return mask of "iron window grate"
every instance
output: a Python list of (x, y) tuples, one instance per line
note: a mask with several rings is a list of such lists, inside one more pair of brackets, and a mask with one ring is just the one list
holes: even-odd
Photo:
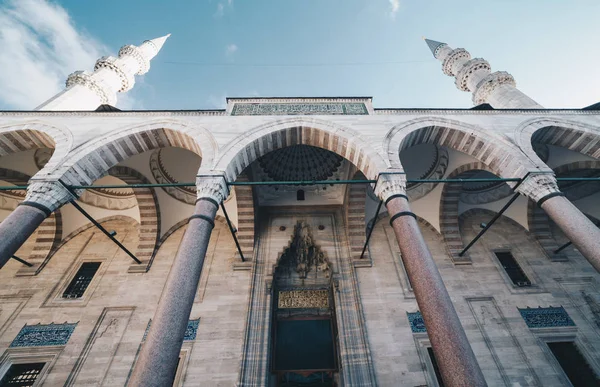
[(33, 386), (36, 380), (40, 374), (45, 364), (46, 363), (26, 363), (22, 364), (12, 364), (9, 369), (0, 382), (0, 387), (9, 386), (22, 386), (26, 387)]
[(65, 291), (62, 296), (64, 298), (81, 298), (95, 275), (101, 264), (100, 262), (84, 262), (81, 266)]
[(511, 252), (495, 252), (495, 254), (505, 271), (515, 285), (521, 287), (526, 287), (531, 286), (531, 282), (527, 276), (517, 262), (513, 256)]

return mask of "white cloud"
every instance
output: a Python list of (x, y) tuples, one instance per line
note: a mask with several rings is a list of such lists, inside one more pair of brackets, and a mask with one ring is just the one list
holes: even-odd
[(236, 52), (238, 51), (238, 46), (235, 44), (230, 44), (226, 46), (225, 52), (226, 56), (231, 56)]
[(109, 52), (104, 45), (82, 32), (77, 30), (68, 14), (62, 7), (44, 0), (8, 0), (0, 8), (0, 45), (2, 52), (0, 56), (0, 104), (17, 109), (32, 109), (62, 90), (67, 76), (72, 72), (78, 70), (91, 70), (97, 58)]
[(217, 9), (213, 17), (218, 18), (220, 18), (224, 16), (226, 10), (225, 6), (226, 4), (228, 9), (233, 9), (233, 0), (222, 0), (217, 3)]
[(397, 12), (398, 12), (400, 5), (400, 0), (388, 0), (390, 4), (391, 9), (390, 12), (390, 16), (393, 18), (395, 18)]

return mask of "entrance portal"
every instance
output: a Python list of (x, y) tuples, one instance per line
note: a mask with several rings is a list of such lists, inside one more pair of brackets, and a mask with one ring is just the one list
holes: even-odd
[(273, 287), (272, 354), (272, 372), (276, 374), (277, 386), (284, 387), (333, 387), (338, 385), (336, 381), (338, 368), (337, 334), (334, 303), (332, 295), (331, 265), (324, 253), (314, 242), (309, 226), (303, 222), (298, 222), (294, 229), (294, 233), (289, 246), (282, 254), (274, 271)]

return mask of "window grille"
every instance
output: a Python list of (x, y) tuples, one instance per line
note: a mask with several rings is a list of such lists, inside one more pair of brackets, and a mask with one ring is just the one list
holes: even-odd
[(495, 252), (495, 254), (503, 268), (513, 283), (517, 286), (522, 287), (526, 287), (531, 286), (531, 282), (527, 276), (523, 271), (513, 256), (511, 252)]
[(563, 370), (574, 387), (585, 386), (596, 386), (600, 385), (600, 381), (587, 361), (581, 353), (574, 342), (570, 341), (571, 342), (548, 342), (547, 344)]
[(80, 268), (63, 294), (62, 298), (81, 298), (95, 275), (101, 264), (100, 262), (84, 262)]
[(429, 356), (432, 364), (437, 382), (439, 386), (439, 387), (443, 387), (445, 386), (442, 379), (440, 370), (432, 348), (428, 346), (427, 351)]
[(12, 364), (7, 372), (0, 382), (0, 387), (16, 386), (27, 387), (33, 386), (36, 380), (40, 374), (45, 364), (46, 363), (27, 363), (23, 364)]

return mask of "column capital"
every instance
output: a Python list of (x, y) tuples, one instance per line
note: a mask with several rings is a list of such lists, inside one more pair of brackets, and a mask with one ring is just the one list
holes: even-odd
[(25, 205), (27, 202), (34, 203), (47, 209), (51, 213), (70, 201), (75, 198), (59, 181), (31, 181), (28, 187), (26, 197), (24, 201)]
[(387, 169), (387, 170), (380, 172), (375, 187), (375, 193), (379, 199), (385, 201), (393, 195), (398, 194), (406, 195), (406, 175), (403, 169)]
[(550, 195), (560, 194), (560, 192), (556, 178), (553, 173), (532, 173), (523, 180), (521, 184), (517, 187), (516, 191), (526, 196), (537, 203), (542, 199)]
[(227, 185), (226, 177), (224, 172), (209, 171), (199, 173), (196, 179), (197, 199), (206, 198), (212, 199), (219, 204), (223, 202), (229, 195), (229, 189)]

